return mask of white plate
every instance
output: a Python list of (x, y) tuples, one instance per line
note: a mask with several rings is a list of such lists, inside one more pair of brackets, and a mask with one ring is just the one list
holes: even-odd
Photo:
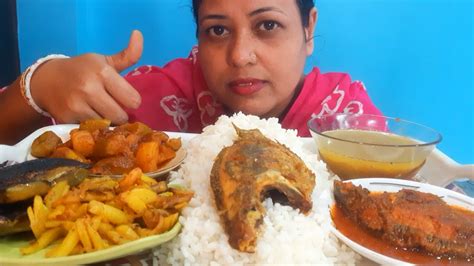
[[(385, 178), (366, 178), (362, 179), (356, 179), (345, 181), (346, 182), (351, 182), (356, 186), (360, 185), (365, 188), (371, 191), (388, 192), (397, 192), (400, 190), (405, 188), (434, 194), (442, 198), (447, 204), (459, 206), (474, 211), (474, 199), (456, 192), (432, 185), (428, 184), (411, 181)], [(412, 265), (412, 264), (389, 257), (376, 252), (361, 245), (353, 241), (337, 230), (331, 221), (330, 230), (343, 242), (361, 255), (382, 265)], [(333, 192), (325, 191), (322, 198), (329, 199), (328, 212), (335, 202), (334, 199)]]
[[(16, 162), (21, 162), (27, 160), (35, 159), (35, 157), (31, 155), (30, 151), (31, 145), (35, 139), (43, 133), (47, 131), (52, 131), (61, 138), (65, 143), (69, 138), (69, 133), (72, 129), (76, 128), (80, 125), (74, 124), (63, 124), (61, 125), (56, 125), (44, 127), (37, 130), (24, 139), (13, 147), (10, 148), (12, 154), (15, 154)], [(186, 151), (184, 147), (182, 147), (176, 152), (176, 156), (162, 167), (156, 171), (146, 174), (152, 177), (157, 177), (166, 174), (171, 171), (175, 169), (182, 163), (186, 156)], [(175, 132), (165, 132), (172, 138), (176, 138), (181, 137), (182, 139), (189, 140), (192, 136), (192, 134), (181, 133)]]

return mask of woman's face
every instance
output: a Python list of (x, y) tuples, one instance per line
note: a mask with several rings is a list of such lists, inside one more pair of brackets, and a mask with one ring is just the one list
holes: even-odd
[(303, 73), (306, 57), (312, 53), (313, 47), (312, 36), (316, 19), (316, 12), (313, 8), (308, 28), (303, 28), (297, 4), (295, 0), (203, 0), (199, 10), (198, 18), (199, 30), (198, 36), (199, 42), (199, 51), (198, 55), (204, 77), (209, 88), (218, 99), (222, 103), (229, 109), (235, 112), (239, 111), (264, 117), (278, 117), (285, 109), (290, 102), (297, 86), (303, 79)]

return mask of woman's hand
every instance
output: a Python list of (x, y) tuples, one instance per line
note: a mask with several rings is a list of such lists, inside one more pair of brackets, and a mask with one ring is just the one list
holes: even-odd
[(118, 73), (138, 62), (143, 50), (143, 35), (138, 31), (133, 31), (128, 46), (120, 53), (110, 56), (106, 56), (98, 54), (87, 54), (67, 59), (57, 59), (46, 62), (37, 69), (32, 78), (30, 85), (32, 96), (38, 106), (50, 113), (59, 123), (75, 123), (90, 118), (108, 118), (115, 124), (122, 124), (129, 120), (124, 108), (138, 108), (141, 102), (140, 94)]

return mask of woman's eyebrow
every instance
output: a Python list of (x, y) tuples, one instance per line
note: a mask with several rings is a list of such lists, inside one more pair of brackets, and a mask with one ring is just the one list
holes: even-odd
[(208, 15), (207, 15), (200, 19), (200, 23), (201, 23), (206, 20), (213, 19), (223, 20), (227, 18), (226, 16), (217, 14), (210, 14)]
[[(287, 14), (280, 9), (275, 7), (261, 7), (263, 8), (259, 8), (249, 13), (248, 16), (254, 16), (263, 13), (267, 12), (272, 11), (278, 12), (284, 15), (286, 15)], [(222, 20), (227, 19), (227, 16), (218, 14), (210, 14), (201, 18), (199, 22), (201, 23), (206, 20), (213, 19)]]
[(278, 12), (284, 15), (286, 15), (287, 14), (280, 9), (275, 7), (263, 7), (258, 9), (257, 9), (249, 13), (248, 16), (253, 16), (266, 12), (273, 11)]

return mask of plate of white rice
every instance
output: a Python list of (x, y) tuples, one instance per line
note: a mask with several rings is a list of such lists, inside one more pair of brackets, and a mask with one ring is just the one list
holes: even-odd
[[(332, 179), (324, 163), (319, 160), (315, 152), (315, 148), (311, 149), (312, 139), (297, 137), (297, 131), (283, 129), (276, 118), (264, 119), (239, 113), (230, 117), (222, 115), (214, 125), (206, 127), (202, 134), (196, 135), (186, 142), (187, 157), (179, 170), (171, 174), (172, 183), (181, 184), (193, 190), (195, 194), (188, 207), (184, 209), (179, 220), (183, 227), (179, 235), (171, 241), (154, 250), (154, 254), (158, 259), (160, 264), (181, 265), (231, 265), (258, 264), (331, 264), (355, 265), (360, 258), (354, 251), (343, 244), (330, 232), (330, 216), (327, 210), (328, 202), (320, 197), (323, 191), (330, 189)], [(298, 210), (272, 202), (270, 198), (265, 200), (264, 205), (267, 209), (255, 253), (246, 253), (235, 250), (228, 243), (228, 239), (215, 206), (213, 194), (210, 185), (210, 173), (214, 160), (223, 147), (232, 145), (237, 136), (232, 123), (243, 129), (251, 129), (258, 128), (265, 136), (286, 146), (299, 156), (316, 175), (316, 185), (312, 195), (314, 209), (307, 215), (301, 214)]]

